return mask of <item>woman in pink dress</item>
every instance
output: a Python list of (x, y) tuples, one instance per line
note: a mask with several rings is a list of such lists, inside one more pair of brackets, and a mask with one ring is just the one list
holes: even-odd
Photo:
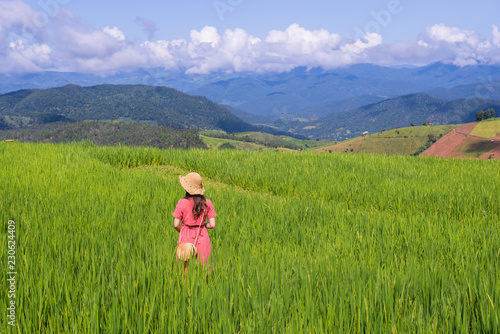
[[(216, 224), (215, 219), (216, 214), (212, 202), (204, 197), (204, 189), (201, 176), (197, 173), (190, 173), (185, 176), (179, 176), (180, 182), (186, 193), (185, 197), (179, 200), (173, 213), (174, 219), (174, 228), (179, 232), (178, 245), (185, 243), (190, 243), (195, 244), (199, 260), (204, 264), (211, 255), (211, 244), (207, 229), (214, 229)], [(186, 260), (184, 270), (186, 273), (187, 265)], [(208, 217), (208, 223), (205, 222)]]

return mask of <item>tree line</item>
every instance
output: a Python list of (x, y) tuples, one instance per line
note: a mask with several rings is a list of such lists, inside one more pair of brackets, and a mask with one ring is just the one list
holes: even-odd
[(481, 121), (493, 118), (495, 118), (495, 110), (492, 108), (489, 109), (485, 111), (481, 110), (476, 113), (475, 116), (476, 121), (480, 122)]

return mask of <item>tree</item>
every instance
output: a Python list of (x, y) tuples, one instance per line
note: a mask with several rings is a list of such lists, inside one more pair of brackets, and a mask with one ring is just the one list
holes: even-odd
[(495, 118), (495, 110), (492, 108), (488, 109), (488, 110), (484, 112), (485, 118), (486, 119)]
[(479, 122), (485, 119), (485, 114), (483, 110), (479, 110), (481, 111), (476, 112), (475, 117), (476, 121)]
[(410, 124), (413, 128), (415, 125), (414, 123), (410, 123)]
[(495, 118), (495, 110), (492, 108), (489, 109), (485, 111), (481, 110), (476, 113), (475, 116), (476, 121), (480, 122), (480, 121), (492, 118)]
[(9, 129), (10, 127), (9, 125), (5, 120), (3, 116), (0, 116), (0, 130)]

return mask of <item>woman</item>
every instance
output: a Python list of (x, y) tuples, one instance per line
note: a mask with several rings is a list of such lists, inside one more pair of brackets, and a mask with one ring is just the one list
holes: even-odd
[[(173, 214), (174, 218), (174, 228), (179, 232), (178, 245), (185, 243), (190, 243), (195, 244), (199, 260), (204, 264), (211, 254), (211, 244), (207, 229), (212, 229), (216, 227), (215, 218), (216, 214), (212, 202), (204, 197), (204, 189), (201, 176), (197, 173), (190, 173), (185, 176), (179, 175), (180, 183), (186, 192), (185, 197), (179, 200)], [(199, 225), (208, 218), (209, 222)], [(186, 273), (187, 261), (185, 263), (184, 270)]]

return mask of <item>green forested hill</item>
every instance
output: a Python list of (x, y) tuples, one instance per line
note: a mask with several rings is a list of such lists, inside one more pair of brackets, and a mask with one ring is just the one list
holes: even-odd
[(189, 129), (177, 130), (166, 127), (158, 126), (153, 126), (136, 123), (124, 123), (89, 121), (82, 122), (56, 122), (18, 129), (0, 130), (0, 140), (14, 139), (20, 141), (62, 143), (87, 140), (97, 145), (104, 145), (111, 146), (115, 145), (138, 146), (143, 146), (161, 148), (180, 148), (184, 149), (193, 148), (206, 148), (207, 146), (199, 136), (197, 132)]
[(450, 101), (433, 97), (424, 93), (419, 93), (386, 100), (381, 102), (364, 106), (350, 111), (334, 113), (311, 122), (297, 122), (286, 125), (295, 132), (306, 136), (325, 139), (335, 139), (340, 140), (360, 136), (363, 132), (376, 133), (380, 131), (401, 127), (406, 127), (413, 123), (415, 125), (422, 125), (425, 121), (434, 124), (458, 124), (471, 122), (475, 120), (475, 113), (481, 109), (486, 110), (490, 108), (500, 111), (500, 101), (476, 98), (468, 99), (459, 99)]
[[(92, 120), (127, 120), (182, 129), (196, 127), (214, 129), (219, 129), (230, 132), (253, 131), (255, 127), (243, 121), (223, 107), (211, 101), (204, 97), (188, 95), (171, 88), (140, 85), (100, 85), (88, 87), (82, 87), (75, 85), (69, 85), (62, 87), (42, 90), (38, 89), (16, 91), (0, 96), (0, 115), (28, 117), (29, 119), (66, 118), (77, 121)], [(47, 123), (43, 121), (37, 123)]]

